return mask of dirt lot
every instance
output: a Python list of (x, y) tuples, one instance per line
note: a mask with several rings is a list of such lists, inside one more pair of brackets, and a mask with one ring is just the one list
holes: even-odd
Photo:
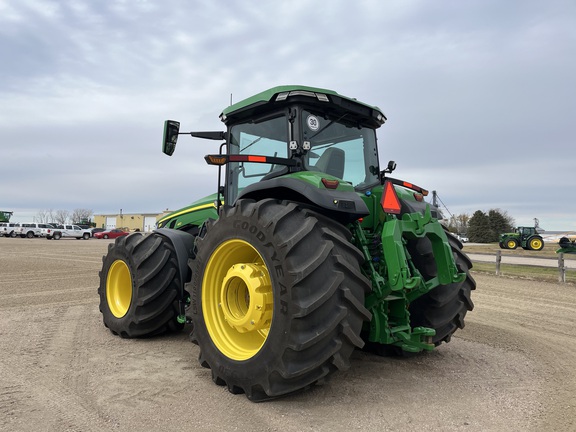
[(335, 375), (331, 381), (307, 392), (270, 402), (256, 404), (213, 384), (209, 372), (197, 363), (198, 348), (188, 341), (187, 333), (145, 340), (124, 340), (111, 334), (101, 323), (96, 292), (101, 261), (109, 240), (86, 240), (0, 239), (0, 431), (200, 430), (205, 431), (318, 431), (379, 430), (475, 431), (576, 430), (576, 285), (564, 285), (476, 274), (475, 310), (468, 315), (467, 325), (452, 341), (433, 352), (409, 359), (385, 358), (362, 352), (355, 353), (350, 371)]

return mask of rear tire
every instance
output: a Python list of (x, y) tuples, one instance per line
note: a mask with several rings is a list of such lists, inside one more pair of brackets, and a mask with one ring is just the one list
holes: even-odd
[[(472, 310), (474, 306), (471, 297), (471, 291), (476, 288), (476, 284), (469, 271), (473, 264), (462, 251), (458, 243), (448, 236), (448, 240), (450, 244), (458, 270), (467, 274), (463, 282), (440, 285), (411, 303), (409, 309), (412, 327), (422, 326), (434, 329), (437, 334), (431, 339), (436, 347), (443, 342), (449, 342), (454, 332), (465, 327), (464, 319), (468, 311)], [(432, 250), (431, 242), (426, 238), (408, 242), (408, 249), (416, 266), (425, 278), (428, 279), (437, 275), (437, 271)]]
[(100, 299), (100, 308), (105, 326), (115, 334), (128, 338), (156, 335), (171, 330), (180, 330), (184, 326), (177, 321), (183, 293), (176, 254), (172, 245), (166, 238), (157, 234), (144, 235), (136, 233), (131, 235), (120, 237), (108, 246), (108, 254), (104, 256), (102, 269), (99, 273), (100, 281), (98, 292)]
[(527, 245), (529, 250), (539, 251), (543, 249), (544, 245), (544, 242), (542, 238), (538, 237), (534, 237), (530, 239), (529, 238)]
[(62, 236), (60, 232), (55, 232), (52, 238), (55, 240), (57, 240), (61, 239), (61, 235)]
[(347, 370), (353, 349), (364, 346), (360, 334), (363, 321), (370, 319), (370, 313), (364, 308), (364, 298), (371, 286), (359, 269), (364, 256), (350, 243), (350, 233), (345, 227), (312, 211), (302, 208), (297, 204), (269, 199), (258, 202), (239, 200), (234, 207), (225, 208), (220, 218), (208, 227), (205, 235), (197, 240), (197, 256), (192, 262), (191, 310), (194, 327), (191, 340), (200, 346), (199, 360), (202, 366), (211, 368), (213, 380), (217, 385), (226, 385), (231, 394), (244, 393), (251, 401), (260, 401), (288, 394), (308, 387), (325, 379), (337, 370)]

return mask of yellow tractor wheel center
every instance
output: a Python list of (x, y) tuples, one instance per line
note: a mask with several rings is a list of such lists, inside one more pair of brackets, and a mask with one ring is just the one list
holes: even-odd
[(226, 322), (240, 333), (267, 328), (271, 320), (273, 307), (272, 298), (272, 289), (267, 270), (264, 266), (250, 263), (242, 263), (231, 266), (222, 282), (220, 297), (220, 303)]
[(106, 283), (106, 297), (108, 306), (112, 314), (117, 318), (121, 318), (125, 316), (129, 309), (132, 301), (132, 279), (130, 271), (126, 263), (122, 260), (115, 260), (109, 268)]

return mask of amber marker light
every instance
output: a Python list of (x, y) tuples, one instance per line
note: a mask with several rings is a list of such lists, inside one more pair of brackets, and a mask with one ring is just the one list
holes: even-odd
[(204, 157), (206, 161), (209, 165), (222, 165), (226, 164), (228, 160), (226, 155), (208, 155)]
[(339, 183), (339, 181), (337, 180), (331, 180), (324, 178), (321, 179), (321, 180), (324, 186), (328, 189), (335, 189), (338, 187)]

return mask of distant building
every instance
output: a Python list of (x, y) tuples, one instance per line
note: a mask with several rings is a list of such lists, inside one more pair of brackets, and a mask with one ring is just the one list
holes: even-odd
[(165, 212), (159, 213), (152, 213), (128, 214), (124, 213), (114, 214), (104, 214), (94, 215), (94, 222), (98, 228), (110, 229), (119, 228), (123, 228), (132, 231), (150, 232), (155, 229), (157, 220), (170, 211), (166, 210)]

